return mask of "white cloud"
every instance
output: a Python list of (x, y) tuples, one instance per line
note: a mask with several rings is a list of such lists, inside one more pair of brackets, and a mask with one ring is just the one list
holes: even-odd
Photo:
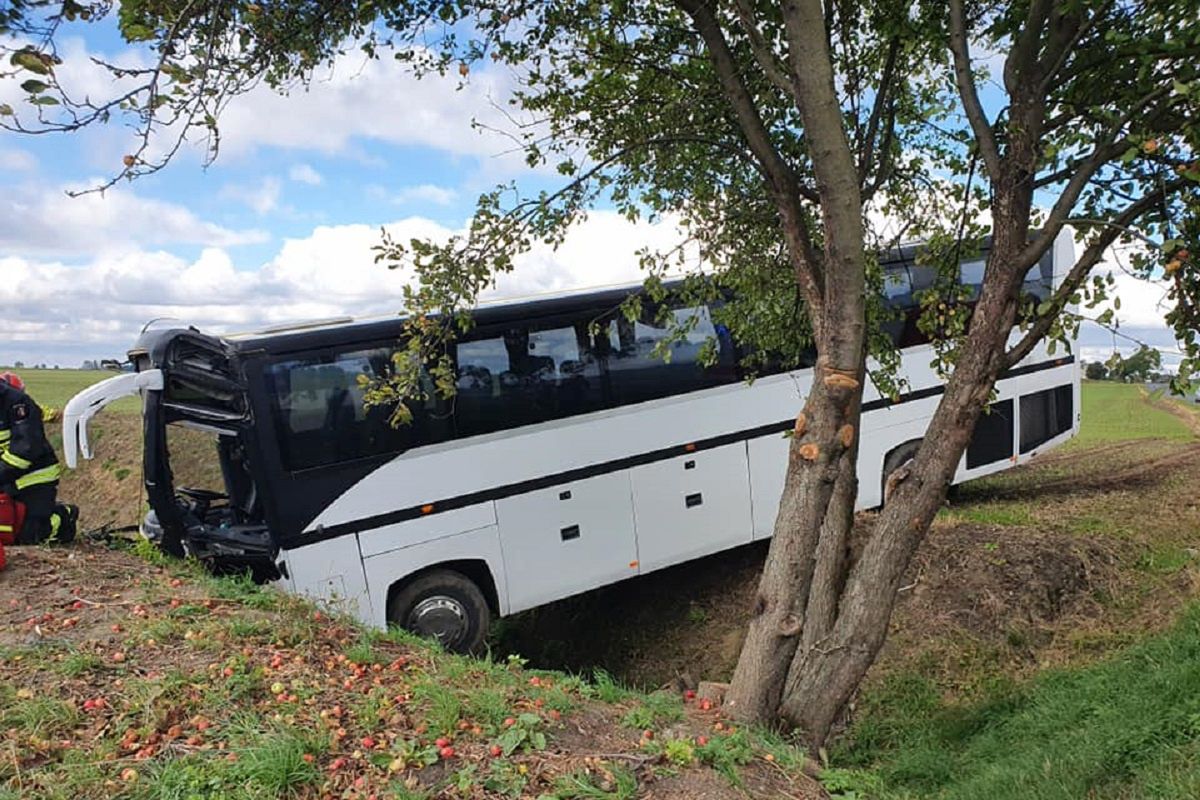
[(452, 189), (431, 184), (422, 184), (403, 188), (394, 194), (391, 198), (396, 204), (404, 204), (414, 202), (431, 203), (435, 205), (450, 205), (457, 197), (457, 192)]
[[(327, 74), (314, 79), (308, 88), (297, 88), (283, 96), (264, 85), (233, 101), (220, 118), (223, 155), (237, 157), (263, 146), (315, 151), (330, 154), (349, 154), (356, 138), (396, 145), (424, 146), (452, 154), (481, 157), (511, 169), (527, 169), (511, 138), (488, 128), (514, 132), (513, 109), (507, 105), (516, 85), (511, 74), (495, 66), (474, 70), (461, 89), (458, 75), (415, 77), (401, 63), (386, 53), (379, 60), (344, 59)], [(484, 124), (482, 129), (472, 125), (474, 119)]]
[[(516, 83), (511, 72), (491, 64), (472, 71), (461, 87), (458, 74), (417, 78), (386, 51), (377, 61), (345, 56), (332, 69), (316, 75), (308, 87), (296, 87), (282, 95), (263, 83), (230, 103), (220, 118), (222, 159), (239, 159), (267, 146), (356, 157), (362, 140), (401, 146), (421, 146), (458, 156), (480, 157), (490, 170), (504, 174), (529, 171), (510, 136), (496, 131), (516, 132), (517, 122), (530, 123), (509, 105)], [(97, 58), (131, 68), (149, 65), (152, 55), (143, 48), (122, 48), (112, 53), (95, 52), (79, 37), (66, 37), (59, 43), (63, 62), (56, 74), (75, 97), (88, 97), (100, 103), (134, 87), (135, 78), (117, 78), (93, 61)], [(116, 124), (96, 126), (77, 135), (94, 161), (93, 168), (106, 174), (120, 170), (120, 158), (138, 143), (135, 132)], [(35, 112), (16, 81), (0, 81), (0, 102), (10, 103), (27, 122)], [(146, 157), (150, 159), (170, 146), (174, 129), (156, 137)], [(181, 150), (182, 155), (198, 156), (203, 151), (199, 141)]]
[(30, 172), (36, 170), (38, 162), (34, 155), (25, 150), (16, 148), (0, 148), (0, 171), (13, 172)]
[(8, 255), (93, 256), (99, 252), (124, 251), (141, 247), (161, 247), (174, 244), (194, 244), (224, 247), (267, 241), (269, 237), (264, 231), (254, 229), (234, 230), (199, 218), (191, 211), (178, 204), (137, 195), (125, 187), (115, 187), (102, 194), (92, 193), (73, 198), (66, 195), (66, 190), (93, 187), (100, 181), (96, 179), (65, 186), (46, 186), (32, 183), (11, 187), (0, 198), (0, 253)]
[(278, 206), (282, 187), (279, 179), (274, 177), (267, 177), (255, 185), (246, 185), (230, 184), (222, 188), (219, 196), (244, 204), (261, 216), (274, 211)]
[[(0, 306), (7, 310), (0, 320), (0, 364), (16, 361), (75, 364), (84, 359), (119, 356), (134, 340), (144, 322), (164, 316), (217, 333), (291, 321), (348, 315), (361, 316), (398, 312), (402, 288), (411, 275), (375, 263), (373, 247), (380, 242), (380, 229), (368, 225), (319, 226), (306, 238), (286, 240), (276, 255), (255, 270), (238, 269), (222, 247), (208, 247), (193, 261), (150, 249), (100, 255), (84, 266), (18, 257), (0, 258)], [(491, 299), (641, 280), (636, 251), (643, 246), (664, 247), (678, 240), (678, 230), (671, 224), (628, 223), (613, 212), (599, 212), (575, 229), (557, 253), (544, 245), (518, 259), (518, 268), (486, 294)], [(396, 239), (449, 237), (451, 229), (415, 216), (386, 226)]]
[(303, 183), (314, 186), (319, 185), (323, 182), (323, 177), (312, 166), (302, 163), (291, 167), (289, 171), (289, 178), (293, 181)]

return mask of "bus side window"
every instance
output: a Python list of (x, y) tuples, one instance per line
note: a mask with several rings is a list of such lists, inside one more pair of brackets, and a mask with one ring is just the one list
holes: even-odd
[(291, 471), (399, 452), (448, 438), (449, 426), (441, 406), (445, 403), (432, 394), (432, 386), (426, 386), (425, 402), (408, 401), (413, 418), (410, 424), (391, 426), (392, 408), (383, 406), (366, 407), (363, 380), (383, 379), (392, 373), (392, 348), (373, 348), (336, 354), (329, 353), (273, 363), (267, 370), (266, 375), (284, 467)]
[(585, 322), (575, 325), (519, 325), (485, 333), (482, 338), (461, 342), (456, 347), (458, 379), (454, 413), (457, 437), (470, 436), (589, 412), (604, 407), (603, 358), (591, 344)]
[(1035, 301), (1039, 303), (1048, 299), (1052, 295), (1054, 286), (1052, 258), (1044, 258), (1029, 269), (1022, 285), (1022, 293), (1033, 297)]
[[(608, 358), (608, 368), (614, 405), (625, 405), (697, 390), (738, 380), (733, 365), (732, 342), (726, 330), (721, 336), (713, 325), (707, 306), (673, 309), (674, 322), (665, 326), (657, 321), (653, 309), (647, 308), (641, 319), (630, 321), (622, 316), (615, 317), (618, 343), (617, 348)], [(709, 339), (715, 339), (718, 346), (718, 362), (708, 368), (701, 363), (701, 355)], [(691, 325), (682, 339), (663, 345), (672, 335), (672, 326)], [(669, 360), (662, 358), (661, 345), (668, 348)]]

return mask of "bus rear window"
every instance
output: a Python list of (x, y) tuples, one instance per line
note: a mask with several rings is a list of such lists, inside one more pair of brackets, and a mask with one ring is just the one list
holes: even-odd
[(391, 407), (364, 406), (363, 379), (376, 380), (392, 373), (392, 348), (376, 348), (342, 353), (330, 353), (277, 362), (267, 367), (266, 376), (284, 468), (292, 471), (400, 452), (416, 446), (446, 439), (449, 427), (446, 415), (438, 413), (437, 401), (432, 399), (423, 407), (414, 408), (413, 424), (394, 427), (389, 423)]

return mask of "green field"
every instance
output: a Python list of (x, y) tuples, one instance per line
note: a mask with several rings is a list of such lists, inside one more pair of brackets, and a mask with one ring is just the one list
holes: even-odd
[(1178, 418), (1163, 410), (1148, 405), (1144, 400), (1145, 391), (1139, 385), (1089, 381), (1082, 384), (1082, 423), (1076, 446), (1085, 446), (1102, 442), (1148, 438), (1185, 439), (1191, 438), (1191, 434)]
[[(101, 370), (55, 369), (20, 369), (15, 371), (25, 381), (27, 392), (39, 402), (42, 406), (61, 410), (74, 394), (84, 388), (107, 378), (112, 377), (117, 373)], [(120, 412), (136, 411), (139, 406), (137, 398), (128, 398), (117, 402), (108, 409)]]

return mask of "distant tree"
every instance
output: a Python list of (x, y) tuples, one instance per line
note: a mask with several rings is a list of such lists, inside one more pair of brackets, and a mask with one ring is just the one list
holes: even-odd
[(84, 360), (82, 363), (80, 368), (83, 370), (94, 370), (98, 369), (97, 362), (93, 360)]
[(25, 367), (24, 362), (17, 360), (13, 366), (17, 369), (21, 369)]
[(1152, 373), (1161, 368), (1161, 353), (1156, 349), (1142, 344), (1137, 351), (1127, 358), (1121, 358), (1117, 367), (1117, 373), (1121, 380), (1128, 382), (1143, 382), (1150, 378)]
[(1085, 372), (1087, 379), (1092, 380), (1106, 380), (1109, 376), (1109, 371), (1103, 362), (1095, 361), (1086, 363)]

